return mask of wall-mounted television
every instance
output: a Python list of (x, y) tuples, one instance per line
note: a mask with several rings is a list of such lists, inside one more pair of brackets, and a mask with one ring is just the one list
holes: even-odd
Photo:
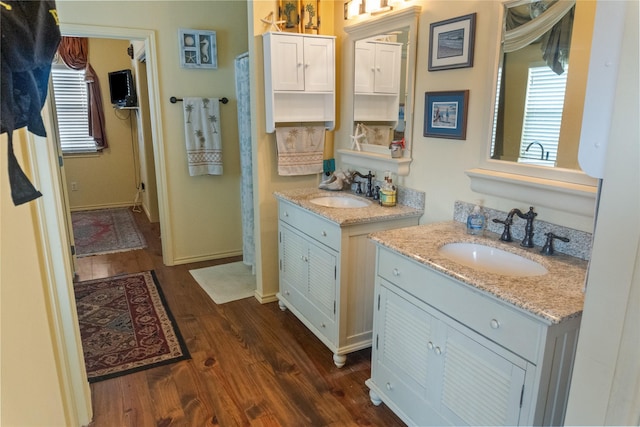
[(129, 69), (125, 69), (123, 70), (109, 72), (109, 82), (111, 103), (117, 107), (137, 107), (137, 99), (135, 87), (131, 70)]

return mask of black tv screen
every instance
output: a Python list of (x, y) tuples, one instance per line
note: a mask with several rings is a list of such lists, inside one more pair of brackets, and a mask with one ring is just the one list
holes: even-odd
[(131, 70), (126, 69), (112, 72), (109, 72), (109, 82), (111, 103), (119, 107), (132, 107), (137, 106), (137, 99)]

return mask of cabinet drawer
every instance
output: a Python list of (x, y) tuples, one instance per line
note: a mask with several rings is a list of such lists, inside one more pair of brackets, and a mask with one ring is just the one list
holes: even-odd
[(339, 250), (340, 246), (341, 231), (338, 225), (319, 217), (312, 213), (284, 201), (279, 201), (279, 219), (284, 222), (292, 226), (319, 242), (335, 250)]
[(537, 363), (538, 351), (544, 328), (544, 324), (508, 305), (481, 292), (392, 251), (379, 247), (377, 274), (424, 302), (444, 313), (451, 318), (535, 364)]
[(295, 288), (286, 282), (280, 282), (280, 297), (290, 306), (291, 310), (299, 320), (320, 338), (325, 344), (329, 343), (335, 346), (337, 334), (337, 328), (334, 320), (328, 317), (320, 310), (307, 298)]

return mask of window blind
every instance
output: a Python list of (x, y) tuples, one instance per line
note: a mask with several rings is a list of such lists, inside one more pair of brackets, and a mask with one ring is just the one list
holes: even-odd
[(51, 70), (58, 127), (62, 153), (81, 153), (96, 152), (97, 148), (94, 139), (89, 135), (88, 118), (88, 104), (87, 87), (84, 70), (73, 70), (66, 67), (54, 65)]
[[(567, 72), (559, 76), (546, 65), (529, 69), (529, 75), (520, 152), (521, 160), (530, 163), (544, 165), (555, 165), (557, 154), (564, 103)], [(545, 150), (541, 160), (541, 147), (534, 143), (540, 143)], [(525, 151), (528, 146), (529, 150)]]

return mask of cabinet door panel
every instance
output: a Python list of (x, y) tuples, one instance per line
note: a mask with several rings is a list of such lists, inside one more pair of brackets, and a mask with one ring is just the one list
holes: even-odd
[(334, 39), (312, 38), (304, 37), (304, 45), (305, 91), (312, 92), (330, 92), (334, 90), (335, 59), (334, 52)]
[[(457, 330), (447, 326), (446, 331), (446, 346), (442, 349), (443, 372), (442, 381), (437, 388), (441, 406), (440, 412), (455, 425), (519, 425), (520, 401), (525, 379), (525, 370)], [(481, 340), (480, 336), (473, 337)]]
[(336, 282), (336, 255), (331, 253), (315, 245), (309, 243), (309, 281), (308, 294), (311, 300), (321, 312), (331, 319), (335, 319)]
[(278, 35), (273, 38), (272, 45), (273, 59), (272, 57), (273, 71), (273, 90), (290, 91), (290, 90), (301, 91), (305, 90), (304, 81), (304, 68), (303, 43), (301, 38), (297, 36), (292, 36)]
[(376, 61), (375, 92), (384, 93), (399, 93), (401, 65), (401, 46), (389, 44), (376, 44)]
[(357, 42), (355, 46), (354, 63), (355, 72), (354, 79), (354, 91), (357, 93), (370, 93), (374, 91), (375, 63), (375, 46), (371, 43)]
[(429, 344), (433, 339), (433, 317), (398, 294), (383, 286), (380, 289), (380, 308), (378, 312), (380, 319), (378, 327), (379, 334), (377, 346), (377, 362), (389, 368), (401, 380), (419, 396), (425, 397), (430, 378), (431, 371), (428, 364)]
[(306, 291), (308, 281), (307, 244), (303, 238), (286, 227), (281, 227), (280, 232), (280, 237), (281, 275), (281, 279), (304, 294)]

